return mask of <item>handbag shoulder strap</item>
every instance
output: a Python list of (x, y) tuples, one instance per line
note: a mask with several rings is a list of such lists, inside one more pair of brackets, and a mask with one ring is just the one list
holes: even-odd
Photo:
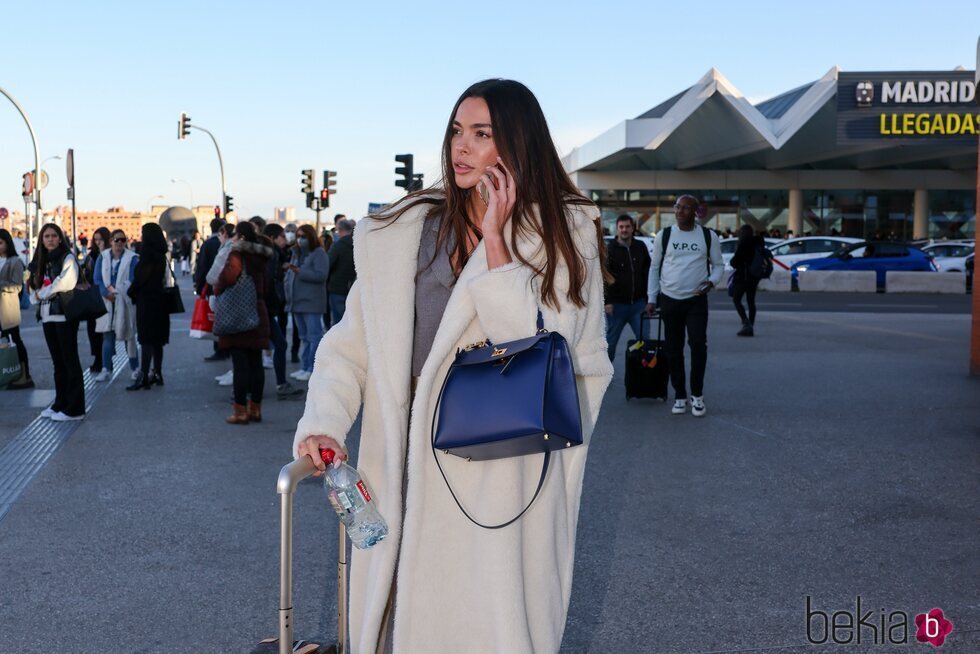
[[(541, 473), (533, 496), (524, 508), (513, 518), (505, 522), (494, 525), (487, 525), (475, 520), (463, 506), (453, 490), (446, 474), (440, 463), (435, 445), (436, 422), (438, 411), (449, 376), (447, 374), (439, 393), (436, 404), (436, 408), (433, 412), (433, 417), (430, 431), (433, 457), (448, 489), (455, 502), (465, 517), (477, 526), (487, 529), (499, 529), (510, 525), (515, 522), (527, 512), (538, 496), (544, 484), (549, 466), (551, 451), (545, 450)], [(543, 319), (539, 309), (538, 314), (539, 329), (543, 329)]]

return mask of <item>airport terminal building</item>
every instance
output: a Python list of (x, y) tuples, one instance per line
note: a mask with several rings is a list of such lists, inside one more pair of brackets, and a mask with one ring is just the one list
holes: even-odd
[(976, 182), (980, 117), (973, 71), (917, 72), (843, 72), (835, 67), (820, 79), (753, 105), (715, 68), (690, 87), (633, 119), (627, 119), (569, 153), (562, 161), (575, 183), (601, 207), (607, 227), (623, 212), (636, 216), (642, 233), (652, 234), (673, 222), (673, 204), (678, 195), (689, 192), (704, 201), (702, 223), (720, 230), (735, 230), (743, 224), (783, 233), (892, 238), (899, 240), (973, 238), (976, 230)]

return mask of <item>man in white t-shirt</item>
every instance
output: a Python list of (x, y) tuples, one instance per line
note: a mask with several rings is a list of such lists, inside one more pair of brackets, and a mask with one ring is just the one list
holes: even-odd
[(655, 308), (659, 309), (663, 320), (670, 377), (675, 393), (675, 402), (671, 412), (676, 415), (687, 413), (687, 389), (684, 356), (684, 338), (686, 333), (691, 352), (691, 395), (692, 415), (699, 417), (706, 413), (703, 395), (703, 389), (707, 355), (708, 292), (721, 282), (724, 266), (719, 239), (716, 233), (696, 223), (695, 218), (699, 201), (691, 195), (678, 196), (674, 206), (676, 226), (662, 229), (655, 239), (648, 283), (648, 313), (652, 314)]

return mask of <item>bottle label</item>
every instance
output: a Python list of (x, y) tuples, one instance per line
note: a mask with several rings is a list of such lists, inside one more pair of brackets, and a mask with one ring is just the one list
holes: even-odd
[(328, 495), (328, 499), (333, 508), (338, 515), (339, 516), (344, 516), (345, 512), (343, 508), (340, 504), (336, 496), (336, 492), (329, 492)]
[(359, 480), (356, 485), (362, 496), (366, 502), (371, 502), (371, 497), (364, 484), (363, 480)]

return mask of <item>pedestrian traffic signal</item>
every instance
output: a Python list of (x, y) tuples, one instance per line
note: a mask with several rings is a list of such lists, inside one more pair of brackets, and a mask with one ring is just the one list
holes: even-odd
[(216, 218), (220, 217), (221, 213), (221, 207), (216, 205), (214, 208), (214, 214)]
[(414, 158), (412, 154), (400, 154), (395, 156), (395, 161), (403, 165), (395, 169), (396, 175), (401, 175), (403, 179), (396, 179), (395, 185), (406, 189), (406, 191), (411, 191), (414, 185), (413, 182), (414, 178), (413, 173), (413, 160)]
[(320, 204), (321, 208), (329, 207), (329, 197), (330, 193), (328, 189), (325, 188), (320, 191)]
[(225, 195), (225, 217), (229, 214), (234, 211), (233, 200), (233, 196)]
[(306, 194), (310, 194), (313, 193), (314, 177), (315, 171), (312, 169), (304, 169), (302, 172), (303, 175), (302, 182), (303, 183), (302, 192)]
[(181, 112), (179, 121), (178, 138), (179, 140), (183, 140), (189, 135), (190, 125), (190, 118), (185, 112)]

